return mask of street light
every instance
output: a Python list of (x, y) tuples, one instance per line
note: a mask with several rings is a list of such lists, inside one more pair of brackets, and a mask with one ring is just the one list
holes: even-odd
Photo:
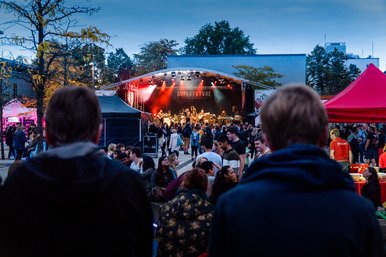
[(95, 70), (95, 64), (94, 62), (90, 62), (89, 65), (91, 66), (91, 70), (92, 84), (92, 89), (95, 89), (95, 80), (94, 76)]

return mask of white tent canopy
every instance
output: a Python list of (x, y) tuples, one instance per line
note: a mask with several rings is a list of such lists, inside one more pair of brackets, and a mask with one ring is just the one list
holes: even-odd
[(16, 99), (12, 99), (7, 103), (6, 104), (3, 109), (3, 118), (12, 117), (18, 116), (22, 114), (28, 113), (32, 110), (31, 109), (24, 106), (21, 102)]

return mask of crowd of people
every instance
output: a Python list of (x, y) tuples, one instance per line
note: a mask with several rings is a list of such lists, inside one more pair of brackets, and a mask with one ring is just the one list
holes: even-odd
[[(266, 256), (384, 256), (384, 244), (373, 204), (356, 193), (354, 183), (348, 172), (342, 171), (343, 164), (334, 160), (338, 147), (329, 157), (325, 149), (330, 134), (331, 143), (343, 134), (328, 130), (327, 116), (317, 94), (310, 88), (303, 86), (286, 86), (278, 90), (266, 102), (261, 112), (262, 127), (255, 127), (247, 123), (236, 123), (226, 126), (193, 123), (164, 125), (151, 124), (148, 131), (158, 136), (161, 154), (156, 164), (153, 158), (143, 154), (140, 148), (111, 143), (103, 152), (96, 144), (100, 135), (100, 108), (95, 94), (89, 89), (77, 87), (60, 88), (51, 99), (46, 112), (46, 140), (51, 150), (23, 161), (7, 178), (0, 193), (0, 256), (152, 256), (153, 238), (158, 242), (157, 256), (227, 256), (231, 257)], [(177, 169), (180, 154), (191, 155), (192, 167), (180, 175)], [(369, 182), (376, 176), (370, 166), (366, 173)], [(161, 205), (159, 213), (152, 213), (151, 202)], [(372, 185), (364, 189), (373, 193)]]

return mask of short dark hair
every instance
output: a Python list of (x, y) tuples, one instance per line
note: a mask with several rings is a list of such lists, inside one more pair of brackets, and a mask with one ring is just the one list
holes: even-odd
[(141, 150), (142, 149), (138, 147), (134, 147), (130, 150), (131, 152), (131, 153), (135, 154), (137, 158), (138, 158), (142, 157)]
[(227, 132), (231, 133), (232, 134), (236, 134), (237, 136), (238, 132), (238, 131), (236, 127), (234, 126), (230, 126), (229, 128), (228, 126)]
[(230, 143), (230, 142), (229, 138), (225, 135), (221, 135), (218, 139), (217, 141), (222, 143), (227, 142), (229, 145)]
[(207, 137), (203, 137), (201, 140), (201, 145), (207, 149), (212, 149), (213, 145), (213, 140), (211, 138)]
[(126, 149), (124, 144), (122, 143), (118, 143), (116, 146), (116, 150), (119, 150), (119, 152), (122, 147)]
[(51, 98), (46, 110), (45, 119), (47, 136), (49, 139), (49, 143), (54, 146), (62, 144), (83, 141), (91, 141), (95, 140), (99, 132), (99, 126), (101, 122), (101, 112), (98, 99), (94, 91), (88, 88), (82, 87), (66, 87), (57, 90)]
[(206, 161), (202, 163), (201, 163), (198, 168), (202, 168), (201, 169), (205, 170), (205, 171), (207, 175), (212, 168), (213, 171), (213, 162), (211, 161)]
[(264, 144), (265, 142), (265, 140), (263, 136), (261, 135), (259, 135), (255, 137), (254, 142), (259, 141)]

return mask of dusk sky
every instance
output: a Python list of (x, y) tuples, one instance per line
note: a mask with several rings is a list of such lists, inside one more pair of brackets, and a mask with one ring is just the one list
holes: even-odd
[(216, 1), (204, 0), (189, 1), (185, 0), (174, 1), (168, 0), (142, 0), (134, 1), (112, 0), (94, 0), (80, 1), (70, 0), (68, 6), (72, 3), (102, 8), (99, 12), (92, 16), (79, 16), (78, 20), (83, 24), (96, 26), (112, 36), (111, 42), (113, 46), (109, 50), (122, 47), (129, 56), (139, 52), (139, 48), (146, 42), (158, 40), (164, 38), (177, 41), (180, 47), (184, 46), (184, 39), (195, 35), (203, 25), (217, 21), (226, 20), (230, 22), (231, 27), (238, 27), (247, 34), (259, 54), (309, 53), (317, 44), (324, 45), (325, 41), (330, 42), (345, 42), (347, 47), (347, 53), (353, 53), (365, 58), (372, 54), (372, 43), (374, 47), (374, 57), (380, 57), (380, 66), (381, 70), (386, 70), (386, 0), (272, 0), (268, 1), (254, 0), (221, 0)]

